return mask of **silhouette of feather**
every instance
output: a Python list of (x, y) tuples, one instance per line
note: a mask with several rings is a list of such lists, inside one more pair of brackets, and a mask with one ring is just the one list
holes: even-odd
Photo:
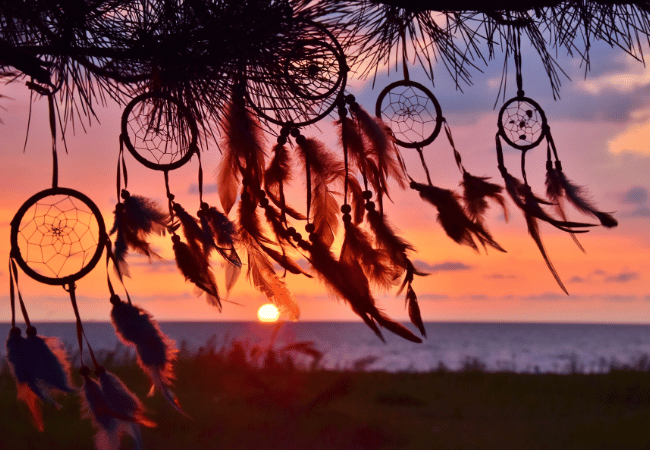
[(149, 427), (156, 427), (156, 423), (145, 417), (144, 412), (144, 407), (136, 395), (132, 393), (116, 375), (108, 371), (101, 366), (97, 371), (100, 386), (108, 404), (117, 414), (127, 417), (135, 424), (143, 425)]
[[(551, 201), (555, 203), (556, 210), (563, 221), (568, 221), (563, 204), (563, 189), (559, 181), (558, 171), (549, 166), (550, 163), (547, 163), (546, 185), (547, 189), (547, 195)], [(579, 249), (584, 253), (586, 252), (584, 248), (579, 241), (575, 233), (571, 231), (569, 233), (572, 239)]]
[(111, 302), (113, 306), (111, 312), (111, 319), (117, 335), (124, 344), (135, 348), (138, 362), (140, 366), (149, 376), (152, 382), (152, 391), (157, 388), (174, 408), (185, 415), (171, 389), (174, 372), (173, 366), (176, 356), (175, 343), (161, 331), (157, 323), (148, 312), (139, 307), (123, 301), (117, 296), (112, 296)]
[(269, 247), (264, 245), (260, 245), (261, 249), (282, 267), (286, 270), (294, 274), (301, 274), (311, 278), (312, 276), (306, 272), (292, 259), (286, 255), (279, 252)]
[(506, 252), (499, 244), (495, 242), (491, 236), (480, 223), (475, 222), (468, 218), (458, 200), (457, 194), (450, 190), (440, 188), (430, 185), (425, 185), (411, 181), (411, 188), (417, 190), (422, 198), (435, 206), (438, 210), (438, 220), (449, 237), (459, 244), (464, 244), (478, 250), (473, 238), (476, 237), (483, 246), (487, 244), (500, 251)]
[(464, 170), (461, 185), (463, 188), (463, 198), (467, 215), (471, 220), (479, 223), (483, 223), (483, 216), (488, 207), (487, 199), (495, 200), (503, 209), (506, 222), (508, 219), (508, 213), (504, 198), (502, 194), (503, 188), (496, 184), (488, 182), (489, 177), (481, 177), (473, 176)]
[(418, 329), (423, 337), (426, 337), (426, 330), (423, 323), (421, 316), (420, 309), (417, 301), (417, 297), (411, 285), (409, 284), (406, 295), (406, 300), (409, 317), (411, 321)]
[(360, 228), (348, 222), (345, 227), (345, 235), (339, 260), (344, 263), (354, 260), (359, 263), (369, 281), (382, 288), (387, 288), (391, 286), (395, 279), (399, 277), (403, 269), (394, 265), (387, 251), (382, 248), (374, 248), (368, 235)]
[(196, 286), (198, 295), (205, 292), (207, 301), (210, 305), (215, 306), (221, 311), (221, 304), (218, 292), (217, 284), (208, 262), (201, 254), (198, 254), (187, 244), (181, 241), (179, 236), (175, 235), (172, 238), (175, 257), (177, 266), (187, 281), (191, 282)]
[(400, 336), (412, 342), (421, 343), (421, 339), (416, 336), (402, 325), (393, 321), (380, 311), (376, 307), (369, 288), (369, 283), (357, 261), (353, 258), (347, 259), (344, 263), (337, 261), (328, 246), (327, 246), (317, 238), (310, 244), (304, 245), (309, 253), (309, 261), (322, 280), (337, 297), (345, 299), (350, 305), (353, 311), (362, 318), (367, 325), (375, 332), (380, 339), (384, 341), (383, 336), (378, 326), (379, 325)]
[(306, 220), (303, 215), (286, 204), (284, 192), (284, 186), (289, 184), (291, 180), (291, 163), (289, 153), (284, 145), (276, 144), (273, 148), (274, 156), (269, 165), (264, 176), (264, 184), (266, 193), (269, 199), (284, 213), (297, 220)]
[(184, 235), (187, 243), (194, 253), (196, 258), (205, 257), (207, 265), (207, 257), (212, 249), (217, 249), (217, 245), (214, 240), (210, 230), (206, 230), (199, 225), (199, 220), (191, 215), (178, 203), (174, 203), (173, 210), (180, 223)]
[(115, 269), (120, 279), (124, 276), (129, 276), (128, 264), (126, 262), (126, 256), (129, 249), (146, 256), (151, 259), (163, 260), (160, 256), (152, 250), (147, 240), (150, 234), (163, 235), (169, 223), (169, 214), (161, 210), (159, 206), (153, 201), (137, 195), (132, 195), (124, 189), (121, 195), (125, 202), (117, 204), (114, 213), (114, 223), (109, 235), (116, 234), (113, 253), (116, 263)]
[(403, 190), (407, 185), (404, 172), (398, 161), (398, 151), (394, 138), (390, 132), (388, 127), (378, 118), (372, 116), (360, 106), (353, 111), (359, 123), (361, 129), (368, 140), (371, 153), (375, 158), (384, 187), (384, 193), (388, 194), (385, 181), (388, 177), (392, 177)]
[(315, 227), (315, 233), (319, 235), (324, 243), (329, 246), (333, 245), (338, 228), (338, 220), (339, 206), (337, 201), (325, 182), (320, 182), (314, 185), (312, 199), (313, 223)]
[(366, 216), (369, 224), (374, 234), (377, 246), (385, 250), (387, 255), (391, 258), (393, 264), (403, 270), (407, 269), (408, 256), (408, 252), (414, 250), (413, 246), (408, 242), (399, 236), (395, 232), (388, 222), (386, 216), (373, 209), (367, 212)]
[(339, 135), (341, 144), (344, 140), (347, 147), (349, 157), (352, 166), (357, 168), (365, 178), (369, 172), (367, 168), (369, 153), (367, 152), (365, 142), (357, 123), (346, 115), (336, 122), (339, 126)]
[(199, 218), (202, 232), (211, 236), (211, 246), (204, 247), (204, 254), (206, 249), (209, 251), (215, 250), (230, 264), (241, 268), (241, 261), (235, 249), (235, 244), (237, 237), (235, 226), (228, 218), (227, 216), (219, 211), (214, 207), (210, 207), (204, 203), (199, 211)]
[(619, 224), (612, 215), (598, 210), (590, 201), (585, 198), (584, 188), (576, 185), (567, 179), (565, 175), (561, 169), (555, 169), (551, 168), (546, 173), (555, 172), (551, 175), (551, 179), (556, 178), (557, 187), (553, 188), (551, 193), (555, 195), (560, 194), (557, 198), (558, 202), (562, 195), (581, 212), (595, 216), (603, 226), (610, 228), (615, 227)]
[(362, 189), (359, 183), (355, 177), (351, 175), (348, 175), (348, 181), (349, 203), (351, 207), (352, 224), (358, 225), (362, 222), (365, 214), (365, 202), (364, 202)]

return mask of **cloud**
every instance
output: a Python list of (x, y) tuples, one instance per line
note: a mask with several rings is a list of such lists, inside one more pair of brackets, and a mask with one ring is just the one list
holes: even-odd
[(605, 278), (605, 282), (612, 283), (625, 283), (636, 280), (640, 278), (640, 274), (638, 272), (628, 271), (624, 271), (620, 273), (615, 275), (611, 275)]
[(516, 279), (517, 277), (516, 275), (512, 274), (505, 274), (495, 273), (497, 274), (486, 275), (485, 278), (490, 279), (500, 280), (503, 279)]
[(456, 261), (448, 261), (440, 263), (434, 264), (430, 264), (424, 261), (420, 260), (414, 260), (413, 262), (416, 268), (419, 270), (431, 273), (442, 272), (462, 271), (469, 270), (473, 269), (473, 266), (468, 265), (462, 262)]
[(595, 270), (585, 276), (581, 276), (577, 275), (570, 278), (568, 282), (575, 283), (599, 283), (603, 282), (610, 283), (625, 283), (636, 280), (640, 278), (640, 273), (628, 270), (624, 270), (619, 273), (609, 273), (602, 270)]
[(626, 203), (638, 205), (643, 205), (647, 203), (648, 197), (648, 192), (646, 188), (639, 186), (634, 186), (626, 191), (622, 196), (622, 202)]
[[(204, 184), (203, 187), (203, 193), (206, 194), (213, 194), (218, 192), (218, 188), (215, 183), (211, 183), (209, 184)], [(187, 194), (192, 194), (194, 195), (199, 193), (198, 183), (191, 183), (188, 188)]]
[(418, 295), (418, 300), (423, 301), (430, 301), (445, 300), (450, 298), (450, 296), (445, 294), (424, 293), (426, 294), (424, 294)]

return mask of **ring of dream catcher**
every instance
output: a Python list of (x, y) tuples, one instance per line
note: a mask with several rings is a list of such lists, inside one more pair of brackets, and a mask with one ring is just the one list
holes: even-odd
[(431, 91), (419, 83), (408, 80), (400, 80), (389, 85), (384, 88), (377, 99), (375, 115), (388, 124), (395, 137), (396, 143), (404, 148), (421, 148), (433, 142), (440, 132), (443, 120), (441, 108), (439, 103)]
[(164, 171), (173, 170), (180, 167), (189, 161), (197, 148), (198, 129), (196, 121), (188, 108), (178, 100), (168, 95), (158, 92), (149, 92), (135, 97), (126, 107), (122, 115), (121, 126), (122, 137), (126, 147), (138, 162), (151, 169)]
[(531, 99), (523, 96), (519, 96), (509, 100), (504, 104), (499, 112), (498, 125), (500, 134), (510, 146), (523, 151), (531, 149), (539, 145), (544, 137), (547, 126), (547, 120), (544, 112), (537, 102)]
[(300, 37), (285, 56), (280, 56), (281, 66), (279, 74), (273, 73), (250, 75), (247, 81), (246, 93), (249, 104), (256, 113), (271, 123), (278, 125), (306, 126), (317, 122), (328, 115), (335, 107), (338, 96), (345, 88), (347, 80), (347, 65), (342, 47), (333, 35), (325, 28), (315, 22), (300, 22), (301, 32)]
[(26, 274), (37, 281), (50, 285), (68, 285), (81, 278), (91, 271), (100, 260), (107, 238), (105, 225), (99, 209), (87, 196), (75, 190), (57, 187), (39, 192), (26, 201), (20, 208), (11, 222), (11, 255)]

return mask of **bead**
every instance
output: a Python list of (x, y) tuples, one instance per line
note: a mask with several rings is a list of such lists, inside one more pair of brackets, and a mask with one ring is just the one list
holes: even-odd
[(342, 218), (343, 222), (347, 223), (351, 222), (351, 215), (349, 213), (345, 213)]
[(169, 193), (168, 192), (167, 197), (170, 201), (173, 201), (175, 198), (174, 194)]
[(201, 209), (197, 211), (197, 216), (199, 217), (203, 217), (205, 215), (205, 211)]
[(285, 145), (287, 143), (287, 139), (286, 137), (281, 135), (277, 139), (277, 143), (280, 145)]
[(121, 197), (126, 200), (127, 199), (130, 197), (130, 192), (125, 189), (124, 188), (121, 192)]
[(358, 112), (360, 108), (360, 106), (357, 102), (353, 102), (349, 107), (352, 112)]
[(285, 138), (289, 136), (291, 129), (285, 126), (281, 128), (280, 135), (281, 137), (285, 137)]
[(26, 330), (26, 335), (29, 336), (36, 336), (37, 332), (36, 328), (33, 326), (28, 326)]
[(366, 203), (365, 208), (368, 211), (373, 211), (375, 208), (375, 203), (371, 201), (370, 201)]
[(205, 211), (207, 211), (209, 208), (209, 206), (206, 202), (202, 202), (200, 206), (201, 209)]
[(372, 198), (372, 192), (368, 190), (366, 190), (362, 192), (362, 195), (363, 199), (368, 200)]
[(10, 330), (10, 336), (20, 336), (21, 334), (21, 329), (17, 327), (12, 327)]
[(348, 113), (347, 109), (345, 108), (339, 108), (338, 111), (339, 116), (342, 117), (346, 117)]
[(265, 207), (269, 206), (269, 200), (266, 198), (261, 198), (259, 201), (259, 205), (263, 208), (267, 208)]
[(175, 245), (176, 244), (180, 242), (180, 237), (177, 235), (173, 235), (172, 237), (172, 241)]
[(347, 94), (349, 95), (345, 96), (345, 101), (349, 104), (355, 103), (356, 101), (355, 96), (351, 94)]
[(409, 185), (411, 189), (416, 189), (416, 183), (413, 181), (411, 181)]
[(251, 184), (251, 180), (249, 175), (245, 175), (242, 180), (242, 185), (245, 186), (249, 186)]
[(90, 372), (90, 368), (84, 365), (79, 370), (80, 375), (84, 377), (85, 377), (89, 376)]
[(300, 135), (296, 137), (296, 143), (301, 146), (305, 144), (307, 139), (302, 135)]
[(295, 241), (300, 242), (302, 239), (302, 235), (298, 232), (296, 232), (293, 236), (293, 237)]
[(351, 206), (349, 204), (345, 204), (341, 206), (341, 212), (345, 214), (351, 212)]
[(177, 213), (182, 209), (180, 205), (176, 203), (176, 204), (173, 205), (172, 209)]
[(307, 223), (305, 227), (305, 231), (309, 233), (313, 233), (315, 231), (315, 227), (313, 223)]
[(250, 195), (247, 191), (243, 191), (241, 195), (241, 200), (244, 202), (249, 202), (251, 199)]
[(115, 294), (113, 294), (112, 296), (111, 294), (110, 300), (111, 304), (116, 305), (120, 304), (121, 302), (121, 300), (119, 296)]
[(314, 242), (318, 240), (318, 235), (315, 233), (310, 233), (309, 236), (309, 240), (312, 242)]
[(265, 191), (260, 189), (257, 193), (257, 195), (259, 199), (263, 199), (266, 198), (266, 193)]
[(296, 232), (296, 229), (293, 227), (289, 227), (287, 230), (288, 235), (290, 236), (294, 236)]
[(291, 129), (290, 133), (292, 137), (296, 138), (301, 135), (300, 132), (300, 130), (296, 128), (292, 128), (294, 129)]
[(106, 371), (106, 369), (102, 366), (97, 366), (95, 369), (95, 375), (98, 376), (99, 376), (105, 373)]
[(116, 205), (116, 210), (122, 212), (125, 210), (125, 205), (123, 203), (119, 203), (117, 204)]

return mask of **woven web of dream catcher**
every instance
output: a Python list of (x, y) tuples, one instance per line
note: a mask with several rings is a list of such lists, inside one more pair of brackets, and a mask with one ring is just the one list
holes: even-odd
[(152, 164), (160, 166), (167, 166), (180, 161), (189, 150), (192, 139), (192, 131), (187, 114), (178, 104), (161, 97), (152, 96), (148, 98), (141, 98), (126, 114), (126, 129), (127, 137), (135, 152), (143, 159)]
[(506, 139), (511, 143), (521, 146), (529, 146), (538, 143), (542, 136), (543, 130), (543, 119), (538, 108), (525, 100), (517, 100), (505, 107), (501, 120)]
[(381, 110), (382, 116), (390, 122), (391, 128), (397, 140), (406, 143), (413, 143), (426, 141), (434, 132), (437, 125), (437, 116), (435, 107), (431, 98), (424, 92), (413, 86), (400, 86), (400, 90), (392, 89), (388, 94), (388, 102)]
[(36, 272), (47, 277), (63, 278), (78, 272), (86, 266), (95, 253), (99, 242), (100, 233), (97, 218), (84, 203), (77, 199), (66, 195), (54, 195), (42, 199), (34, 203), (24, 214), (18, 228), (18, 245), (22, 256), (26, 264)]
[(299, 42), (294, 48), (287, 59), (286, 73), (290, 88), (300, 97), (312, 100), (322, 99), (331, 95), (336, 89), (339, 82), (341, 68), (340, 62), (336, 57), (336, 52), (335, 48), (324, 42), (312, 39)]

